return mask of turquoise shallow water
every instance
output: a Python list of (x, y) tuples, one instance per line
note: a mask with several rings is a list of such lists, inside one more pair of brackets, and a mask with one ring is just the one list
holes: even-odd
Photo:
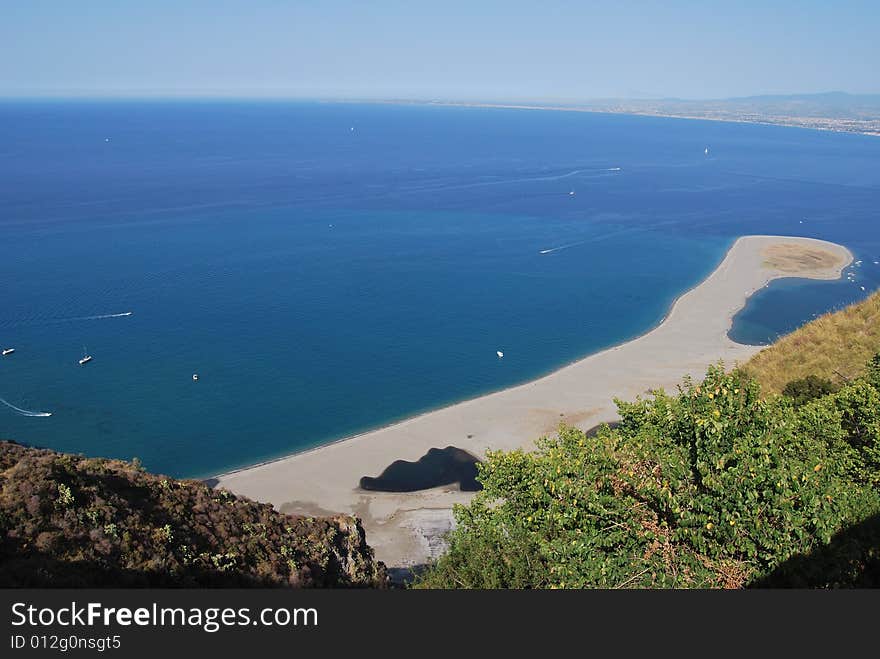
[[(579, 357), (638, 335), (658, 323), (675, 297), (710, 273), (736, 236), (749, 233), (807, 235), (842, 242), (862, 260), (854, 282), (779, 281), (757, 295), (737, 319), (732, 336), (747, 343), (765, 341), (823, 311), (864, 296), (880, 284), (880, 232), (877, 228), (880, 140), (775, 127), (601, 115), (452, 108), (262, 103), (78, 103), (0, 104), (0, 343), (16, 346), (16, 353), (0, 361), (0, 397), (18, 409), (0, 405), (0, 436), (63, 450), (143, 460), (149, 469), (181, 476), (203, 476), (313, 446), (439, 406), (531, 379)], [(95, 360), (78, 367), (84, 345)], [(51, 417), (23, 416), (21, 410), (53, 412)]]

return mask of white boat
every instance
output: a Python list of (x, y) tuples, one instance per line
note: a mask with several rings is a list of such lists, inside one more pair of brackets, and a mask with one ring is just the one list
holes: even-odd
[(195, 373), (192, 376), (193, 381), (198, 381), (199, 379), (199, 375)]
[(575, 190), (574, 192), (573, 190), (569, 192), (569, 196), (574, 196), (575, 194)]
[(504, 357), (504, 353), (502, 351), (498, 350), (496, 353), (499, 359)]
[(6, 356), (10, 354), (14, 353), (15, 349), (13, 348), (7, 348), (2, 350), (2, 356)]
[(87, 363), (92, 360), (92, 356), (88, 354), (87, 353), (85, 347), (84, 348), (84, 355), (79, 361), (79, 365), (83, 365)]
[(704, 155), (709, 155), (709, 149), (707, 146), (704, 151)]

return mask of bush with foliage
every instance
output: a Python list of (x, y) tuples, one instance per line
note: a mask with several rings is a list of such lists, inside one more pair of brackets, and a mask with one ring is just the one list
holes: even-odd
[(223, 490), (215, 490), (198, 481), (180, 481), (144, 472), (137, 464), (113, 460), (89, 458), (24, 447), (11, 442), (0, 442), (0, 586), (383, 586), (387, 581), (384, 565), (375, 561), (359, 521), (351, 517), (311, 518), (281, 514), (268, 505), (257, 503)]
[[(738, 370), (731, 373), (716, 365), (699, 384), (687, 380), (675, 396), (657, 390), (650, 399), (629, 403), (617, 401), (621, 422), (616, 428), (603, 427), (593, 438), (574, 428), (561, 427), (557, 437), (540, 440), (536, 451), (491, 452), (479, 469), (484, 489), (468, 506), (456, 507), (457, 527), (451, 534), (448, 552), (423, 574), (416, 586), (481, 588), (582, 587), (740, 587), (769, 576), (784, 563), (823, 549), (842, 531), (880, 513), (877, 483), (880, 393), (868, 377), (798, 408), (788, 397), (760, 398), (758, 385)], [(876, 524), (865, 526), (869, 541), (846, 551), (847, 566), (826, 569), (838, 579), (821, 585), (847, 585), (871, 559), (880, 543)]]
[(782, 394), (792, 399), (795, 404), (799, 406), (813, 400), (835, 392), (837, 388), (834, 383), (827, 379), (816, 376), (811, 374), (804, 378), (788, 382), (782, 390)]

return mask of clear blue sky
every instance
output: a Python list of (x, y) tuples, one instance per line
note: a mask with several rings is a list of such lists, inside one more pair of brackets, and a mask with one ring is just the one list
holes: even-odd
[(864, 93), (880, 93), (880, 0), (675, 1), (659, 2), (606, 1), (421, 0), (0, 0), (0, 95), (195, 95), (419, 98), (564, 101), (603, 97), (668, 96), (695, 98), (837, 90)]

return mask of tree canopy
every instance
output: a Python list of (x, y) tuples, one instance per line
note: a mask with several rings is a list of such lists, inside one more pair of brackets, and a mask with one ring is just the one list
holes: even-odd
[[(490, 452), (477, 477), (485, 488), (469, 505), (456, 507), (456, 527), (449, 537), (449, 549), (417, 582), (419, 587), (518, 588), (742, 587), (751, 584), (841, 586), (860, 584), (879, 576), (880, 524), (864, 524), (880, 516), (880, 368), (870, 368), (864, 377), (798, 406), (788, 396), (761, 397), (759, 385), (740, 370), (728, 373), (721, 365), (711, 367), (702, 383), (686, 380), (675, 395), (660, 391), (634, 402), (617, 401), (621, 422), (615, 427), (604, 426), (591, 436), (575, 428), (562, 426), (556, 437), (540, 439), (536, 451)], [(789, 568), (806, 556), (818, 556), (810, 583), (801, 583)], [(841, 533), (862, 524), (857, 540), (837, 543)]]

